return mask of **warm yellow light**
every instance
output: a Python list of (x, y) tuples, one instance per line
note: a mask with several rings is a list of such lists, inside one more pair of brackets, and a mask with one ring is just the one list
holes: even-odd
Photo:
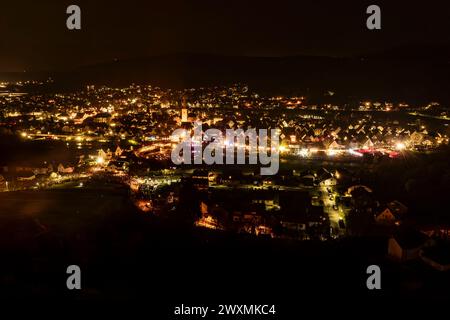
[(398, 150), (404, 150), (406, 147), (404, 143), (400, 142), (398, 142), (397, 144), (396, 142), (395, 148)]
[(337, 151), (333, 149), (328, 149), (327, 151), (327, 155), (332, 156), (336, 155), (337, 153)]
[(287, 151), (287, 148), (285, 146), (281, 145), (280, 145), (278, 149), (280, 150), (278, 151), (282, 153)]
[(96, 163), (99, 164), (103, 164), (105, 162), (104, 158), (99, 156), (98, 158), (97, 156)]

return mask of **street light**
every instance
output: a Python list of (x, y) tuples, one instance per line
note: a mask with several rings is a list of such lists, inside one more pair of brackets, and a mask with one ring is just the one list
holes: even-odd
[(395, 147), (398, 151), (399, 149), (400, 151), (405, 149), (406, 147), (407, 146), (403, 143), (401, 142), (397, 142), (399, 143), (396, 143)]

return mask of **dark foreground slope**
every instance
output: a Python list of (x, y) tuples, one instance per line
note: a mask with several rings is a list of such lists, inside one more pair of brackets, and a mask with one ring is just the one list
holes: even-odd
[[(262, 239), (198, 229), (169, 220), (159, 220), (137, 213), (128, 201), (127, 192), (120, 187), (101, 186), (96, 189), (76, 189), (30, 192), (4, 193), (0, 195), (0, 293), (2, 300), (23, 305), (50, 304), (55, 307), (66, 305), (81, 307), (90, 306), (101, 306), (110, 311), (115, 307), (144, 309), (150, 314), (162, 314), (157, 319), (168, 319), (175, 305), (184, 303), (196, 305), (234, 303), (239, 304), (277, 304), (281, 314), (302, 314), (306, 308), (328, 312), (346, 312), (356, 304), (389, 306), (393, 304), (415, 301), (443, 301), (448, 298), (448, 275), (435, 273), (421, 266), (396, 265), (385, 259), (386, 243), (384, 239), (351, 239), (339, 242), (297, 242)], [(383, 272), (381, 292), (368, 291), (366, 287), (366, 267), (372, 264), (378, 264)], [(66, 287), (66, 267), (72, 264), (80, 265), (82, 272), (82, 291), (69, 291)]]

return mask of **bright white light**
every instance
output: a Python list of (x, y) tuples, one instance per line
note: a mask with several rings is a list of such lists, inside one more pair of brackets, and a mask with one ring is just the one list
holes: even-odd
[(348, 152), (352, 155), (360, 157), (364, 156), (363, 155), (363, 154), (352, 149), (348, 149)]
[(224, 145), (225, 147), (229, 147), (234, 145), (233, 141), (231, 141), (227, 139), (224, 140)]
[(299, 156), (306, 157), (308, 156), (308, 149), (304, 148), (302, 149), (301, 149), (299, 153), (301, 155)]
[(404, 150), (406, 147), (404, 143), (400, 142), (398, 142), (397, 144), (396, 142), (395, 148), (398, 150)]
[(333, 156), (337, 154), (337, 151), (333, 149), (328, 149), (327, 151), (327, 155), (329, 156)]
[(99, 164), (103, 164), (105, 162), (104, 158), (99, 156), (98, 158), (97, 156), (96, 163)]

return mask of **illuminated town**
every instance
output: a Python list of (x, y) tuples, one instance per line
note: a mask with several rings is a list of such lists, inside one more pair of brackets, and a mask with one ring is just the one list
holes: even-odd
[[(24, 159), (11, 161), (2, 168), (1, 191), (38, 190), (71, 186), (82, 188), (97, 179), (112, 178), (128, 186), (135, 205), (144, 214), (164, 217), (176, 214), (182, 186), (188, 185), (196, 190), (197, 208), (191, 222), (198, 227), (225, 230), (274, 238), (313, 239), (327, 240), (362, 231), (356, 225), (354, 230), (345, 227), (359, 209), (359, 198), (369, 196), (372, 204), (366, 207), (368, 221), (376, 226), (398, 226), (408, 219), (408, 206), (395, 198), (381, 200), (372, 195), (373, 187), (355, 174), (363, 168), (370, 169), (382, 164), (387, 165), (420, 155), (435, 153), (448, 146), (448, 114), (438, 103), (431, 102), (424, 106), (410, 106), (405, 103), (363, 101), (353, 106), (321, 105), (309, 105), (305, 97), (263, 97), (244, 85), (178, 90), (162, 89), (157, 87), (133, 85), (125, 88), (112, 88), (90, 85), (78, 93), (64, 94), (21, 94), (7, 89), (20, 87), (22, 83), (1, 83), (4, 90), (0, 99), (2, 133), (18, 139), (18, 143), (51, 146), (59, 150), (56, 156), (32, 161)], [(175, 166), (170, 160), (170, 153), (177, 142), (170, 136), (174, 130), (181, 127), (192, 129), (194, 121), (201, 121), (207, 127), (226, 129), (279, 128), (280, 134), (281, 171), (275, 176), (262, 176), (251, 166), (239, 169), (222, 166)], [(304, 209), (300, 214), (297, 209), (299, 205)], [(295, 197), (296, 207), (290, 206)]]
[[(405, 314), (429, 303), (445, 306), (450, 299), (450, 62), (449, 3), (415, 4), (399, 1), (343, 4), (335, 1), (143, 1), (115, 2), (100, 0), (69, 3), (45, 1), (3, 2), (0, 15), (0, 301), (18, 311), (31, 311), (33, 319), (62, 307), (59, 319), (85, 306), (101, 308), (101, 318), (119, 317), (115, 309), (124, 306), (125, 319), (135, 319), (134, 314), (151, 319), (299, 319), (305, 315), (322, 318), (363, 317), (378, 312), (395, 317), (394, 308)], [(428, 317), (435, 317), (434, 308), (427, 308)]]

